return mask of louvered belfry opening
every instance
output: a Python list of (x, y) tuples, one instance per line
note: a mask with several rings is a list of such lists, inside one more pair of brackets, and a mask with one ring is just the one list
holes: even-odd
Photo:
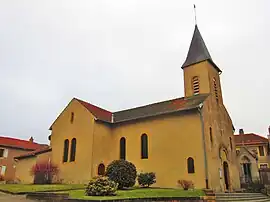
[(199, 78), (200, 77), (196, 76), (195, 77), (194, 76), (192, 80), (193, 92), (194, 96), (195, 95), (199, 94), (200, 89), (199, 86)]
[(218, 101), (218, 92), (216, 80), (214, 77), (213, 81), (214, 85), (214, 90), (217, 103)]

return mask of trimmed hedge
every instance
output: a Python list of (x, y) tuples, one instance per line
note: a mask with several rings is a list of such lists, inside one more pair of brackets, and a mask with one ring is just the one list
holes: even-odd
[(118, 189), (121, 189), (131, 187), (135, 185), (136, 181), (137, 173), (135, 165), (125, 160), (114, 160), (108, 165), (105, 175), (109, 177), (109, 179), (117, 183), (118, 183)]
[(85, 194), (88, 196), (112, 196), (116, 195), (116, 191), (118, 186), (118, 184), (113, 181), (109, 180), (109, 178), (104, 176), (97, 176), (90, 180), (90, 181), (85, 191)]
[(154, 172), (148, 172), (144, 173), (140, 173), (138, 176), (138, 182), (141, 187), (148, 187), (153, 184), (156, 183), (156, 176)]

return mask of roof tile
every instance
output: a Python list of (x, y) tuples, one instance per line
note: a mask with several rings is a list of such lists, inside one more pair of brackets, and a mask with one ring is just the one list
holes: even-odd
[(238, 145), (248, 145), (263, 144), (268, 143), (268, 139), (259, 135), (252, 133), (247, 134), (235, 135), (234, 136), (235, 144)]
[(18, 139), (14, 138), (0, 136), (0, 145), (3, 146), (12, 147), (22, 149), (30, 150), (34, 150), (42, 148), (48, 145), (40, 144), (36, 143), (25, 140)]
[(106, 110), (89, 103), (82, 100), (76, 98), (77, 102), (78, 101), (87, 109), (97, 118), (104, 121), (111, 122), (112, 113)]
[(173, 112), (186, 110), (193, 109), (199, 106), (208, 96), (208, 94), (198, 94), (200, 95), (196, 95), (189, 97), (183, 97), (165, 101), (160, 102), (151, 104), (130, 109), (114, 112), (113, 113), (91, 104), (81, 100), (77, 99), (80, 103), (84, 106), (99, 120), (104, 121), (110, 123), (117, 123), (142, 118), (164, 114)]
[(51, 149), (48, 145), (47, 147), (45, 147), (38, 149), (35, 150), (19, 156), (13, 158), (16, 159), (21, 159), (29, 157), (32, 157), (42, 153), (44, 153), (52, 151), (52, 147)]

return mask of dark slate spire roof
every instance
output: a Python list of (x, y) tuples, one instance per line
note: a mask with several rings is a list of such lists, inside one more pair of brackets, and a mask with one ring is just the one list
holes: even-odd
[(195, 25), (195, 28), (192, 39), (189, 49), (187, 57), (183, 65), (182, 64), (182, 68), (184, 68), (193, 64), (194, 64), (208, 60), (216, 69), (218, 72), (222, 72), (221, 71), (213, 61), (209, 52), (201, 35), (197, 25)]

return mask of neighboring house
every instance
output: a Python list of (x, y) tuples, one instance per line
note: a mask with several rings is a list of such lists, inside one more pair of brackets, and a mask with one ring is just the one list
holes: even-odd
[(220, 79), (221, 70), (213, 61), (196, 24), (186, 60), (182, 66), (184, 74), (184, 83), (185, 97), (178, 98), (134, 108), (116, 112), (111, 112), (76, 98), (72, 99), (51, 126), (50, 145), (52, 149), (51, 161), (59, 166), (60, 170), (59, 178), (67, 183), (86, 183), (93, 177), (104, 172), (104, 168), (112, 161), (116, 159), (125, 159), (135, 164), (138, 172), (155, 172), (157, 179), (155, 186), (162, 187), (176, 187), (179, 179), (192, 180), (196, 188), (210, 188), (217, 191), (232, 190), (240, 187), (239, 174), (237, 166), (235, 145), (233, 141), (234, 128), (230, 117), (224, 105)]
[(29, 152), (25, 154), (15, 157), (14, 156), (16, 167), (16, 174), (15, 172), (16, 179), (19, 179), (21, 183), (26, 184), (30, 184), (34, 182), (34, 177), (30, 172), (32, 167), (36, 164), (40, 163), (44, 163), (49, 162), (51, 157), (51, 153), (52, 149), (49, 147), (43, 147), (43, 148), (35, 150), (36, 151)]
[(268, 139), (259, 135), (252, 133), (244, 133), (244, 129), (240, 129), (239, 131), (239, 135), (235, 135), (234, 138), (236, 146), (237, 157), (240, 175), (241, 182), (244, 183), (250, 181), (251, 181), (259, 180), (259, 168), (269, 168), (269, 141)]
[(33, 150), (39, 149), (45, 146), (45, 145), (35, 143), (34, 144), (32, 136), (27, 142), (27, 140), (23, 140), (7, 137), (0, 137), (0, 174), (3, 175), (5, 180), (11, 180), (11, 181), (15, 179), (15, 172), (16, 168), (15, 166), (14, 157), (17, 156), (24, 154), (30, 151), (35, 151)]

